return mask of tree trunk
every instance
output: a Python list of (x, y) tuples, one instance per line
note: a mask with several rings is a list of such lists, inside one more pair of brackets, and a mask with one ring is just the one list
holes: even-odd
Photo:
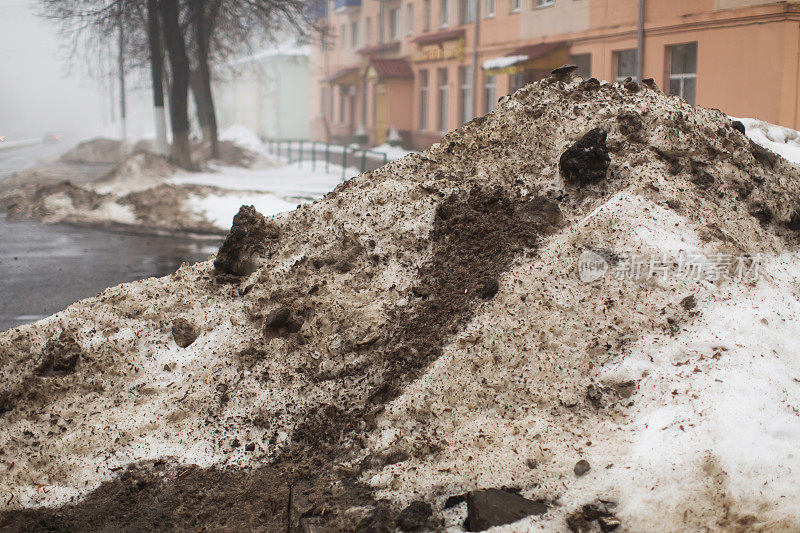
[(190, 67), (184, 38), (179, 21), (179, 11), (178, 0), (161, 0), (159, 6), (166, 49), (168, 53), (172, 77), (170, 106), (170, 115), (173, 139), (170, 156), (174, 163), (186, 169), (193, 169), (189, 136), (188, 98)]
[(192, 43), (195, 49), (197, 68), (196, 74), (198, 79), (193, 80), (193, 92), (198, 110), (198, 116), (204, 140), (211, 144), (211, 158), (219, 158), (217, 122), (211, 86), (210, 51), (210, 41), (220, 3), (219, 1), (211, 2), (196, 0), (193, 5), (192, 24), (194, 33)]
[(203, 103), (204, 97), (200, 75), (196, 69), (192, 69), (190, 73), (190, 87), (195, 105), (195, 113), (202, 133), (203, 139), (206, 143), (210, 141), (208, 130), (208, 124), (207, 113)]
[(164, 94), (163, 49), (157, 9), (157, 0), (147, 0), (148, 34), (148, 40), (150, 51), (150, 60), (156, 134), (156, 152), (162, 155), (166, 155), (166, 123), (164, 101)]

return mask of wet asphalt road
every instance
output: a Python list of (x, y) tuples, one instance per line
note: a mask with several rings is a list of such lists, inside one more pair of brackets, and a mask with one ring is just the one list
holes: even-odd
[[(8, 222), (4, 214), (0, 214), (0, 331), (39, 319), (62, 310), (75, 301), (95, 295), (110, 286), (147, 277), (167, 275), (175, 270), (183, 261), (194, 262), (206, 259), (216, 248), (218, 244), (183, 238), (133, 235), (61, 225), (46, 225), (34, 222)], [(33, 147), (0, 151), (0, 181), (41, 161), (58, 155), (59, 147), (51, 145), (38, 145)]]

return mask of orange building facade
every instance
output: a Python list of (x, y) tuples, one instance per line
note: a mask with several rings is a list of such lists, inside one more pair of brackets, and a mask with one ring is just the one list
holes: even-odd
[(377, 144), (398, 136), (407, 148), (425, 148), (462, 123), (492, 110), (498, 98), (547, 75), (552, 69), (567, 63), (579, 65), (579, 75), (610, 81), (639, 76), (638, 42), (642, 40), (641, 76), (654, 78), (663, 91), (682, 96), (691, 103), (718, 108), (732, 115), (754, 117), (796, 129), (800, 128), (800, 1), (739, 0), (320, 0), (317, 16), (325, 31), (311, 51), (311, 129), (312, 139)]

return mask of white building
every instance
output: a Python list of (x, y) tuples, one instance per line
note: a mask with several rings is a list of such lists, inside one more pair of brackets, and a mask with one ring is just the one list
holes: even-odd
[(265, 49), (250, 56), (231, 61), (221, 73), (223, 80), (215, 82), (215, 96), (220, 130), (236, 124), (245, 126), (264, 138), (275, 139), (308, 139), (310, 118), (309, 104), (309, 46), (285, 45)]

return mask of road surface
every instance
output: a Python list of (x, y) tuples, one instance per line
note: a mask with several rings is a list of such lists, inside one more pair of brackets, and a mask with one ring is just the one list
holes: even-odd
[[(217, 243), (180, 238), (131, 235), (60, 225), (46, 225), (34, 222), (7, 222), (4, 214), (0, 214), (0, 331), (40, 319), (63, 309), (75, 301), (95, 295), (110, 286), (147, 277), (165, 275), (174, 271), (183, 261), (194, 262), (202, 260), (215, 251)], [(58, 155), (66, 147), (59, 145), (38, 145), (0, 151), (0, 182), (17, 172)]]

